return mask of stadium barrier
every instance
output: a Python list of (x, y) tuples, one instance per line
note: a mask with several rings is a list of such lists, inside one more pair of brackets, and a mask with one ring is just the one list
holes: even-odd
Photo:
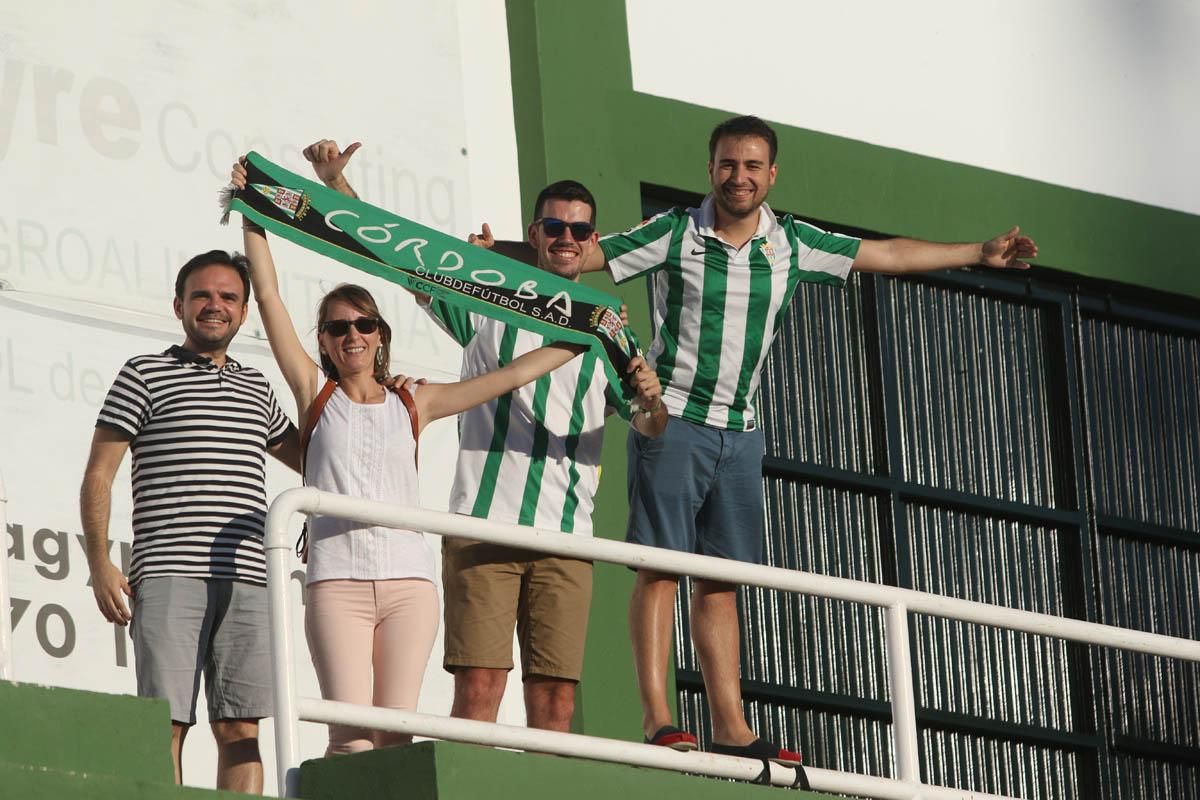
[(265, 531), (271, 623), (277, 765), (280, 796), (294, 796), (298, 775), (297, 721), (347, 724), (414, 735), (743, 780), (767, 780), (776, 785), (792, 785), (795, 771), (772, 764), (767, 776), (762, 762), (701, 752), (685, 753), (650, 745), (298, 697), (295, 690), (292, 627), (288, 598), (290, 542), (288, 523), (295, 513), (316, 513), (377, 525), (427, 531), (445, 536), (462, 537), (558, 555), (847, 601), (884, 608), (894, 740), (895, 779), (807, 767), (812, 790), (896, 800), (947, 798), (998, 799), (995, 795), (921, 784), (908, 622), (911, 612), (1180, 659), (1200, 661), (1200, 642), (926, 593), (892, 586), (739, 562), (420, 509), (400, 507), (304, 488), (285, 490), (270, 506)]

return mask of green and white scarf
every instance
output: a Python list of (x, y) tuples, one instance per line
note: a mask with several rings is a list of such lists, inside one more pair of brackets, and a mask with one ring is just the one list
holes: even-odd
[(335, 191), (297, 175), (252, 152), (246, 157), (247, 189), (223, 192), (224, 224), (235, 210), (265, 229), (300, 246), (410, 289), (457, 306), (543, 335), (552, 340), (586, 345), (598, 356), (613, 387), (619, 387), (627, 405), (619, 411), (627, 418), (633, 393), (623, 379), (630, 359), (640, 354), (634, 333), (621, 323), (618, 298), (466, 242)]

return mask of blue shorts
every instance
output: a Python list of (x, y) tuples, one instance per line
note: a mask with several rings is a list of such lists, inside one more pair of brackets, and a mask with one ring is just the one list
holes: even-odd
[(630, 514), (626, 538), (628, 542), (761, 564), (764, 521), (762, 486), (762, 462), (765, 450), (762, 428), (749, 431), (725, 431), (670, 416), (664, 432), (657, 437), (646, 437), (631, 428), (628, 440), (628, 487)]

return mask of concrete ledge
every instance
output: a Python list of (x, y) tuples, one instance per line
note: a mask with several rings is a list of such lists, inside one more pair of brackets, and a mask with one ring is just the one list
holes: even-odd
[(69, 798), (86, 798), (90, 800), (231, 800), (248, 797), (242, 794), (176, 786), (172, 783), (116, 777), (110, 775), (60, 771), (34, 766), (0, 763), (0, 797), (24, 800), (65, 800)]
[[(779, 796), (781, 789), (644, 768), (504, 750), (454, 743), (429, 741), (409, 746), (308, 761), (300, 769), (300, 796), (309, 800), (342, 800), (353, 797), (369, 797), (373, 800), (502, 800), (506, 798), (558, 800), (564, 796), (574, 800), (663, 800), (674, 797), (690, 800), (749, 800)], [(829, 795), (788, 791), (787, 798), (815, 800)]]
[[(170, 755), (170, 714), (166, 701), (0, 681), (0, 760), (11, 765), (26, 765), (73, 773), (104, 774), (135, 781), (142, 780), (173, 784), (173, 768)], [(24, 797), (18, 793), (4, 793), (6, 797)]]

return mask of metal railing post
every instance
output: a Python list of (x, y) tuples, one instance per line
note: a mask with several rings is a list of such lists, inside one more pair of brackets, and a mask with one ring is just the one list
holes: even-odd
[(297, 700), (293, 665), (294, 661), (289, 596), (289, 577), (288, 567), (291, 548), (287, 533), (288, 523), (292, 515), (300, 508), (314, 509), (320, 502), (319, 494), (310, 487), (286, 490), (271, 504), (264, 526), (264, 548), (266, 553), (273, 688), (275, 743), (278, 793), (280, 797), (296, 797), (298, 789), (298, 768), (299, 754)]
[(920, 783), (919, 749), (912, 676), (911, 653), (909, 642), (908, 609), (903, 603), (894, 603), (887, 607), (885, 632), (888, 660), (897, 780)]
[(11, 627), (11, 605), (8, 578), (7, 515), (7, 496), (2, 474), (0, 474), (0, 538), (0, 586), (0, 680), (13, 680), (12, 636)]

